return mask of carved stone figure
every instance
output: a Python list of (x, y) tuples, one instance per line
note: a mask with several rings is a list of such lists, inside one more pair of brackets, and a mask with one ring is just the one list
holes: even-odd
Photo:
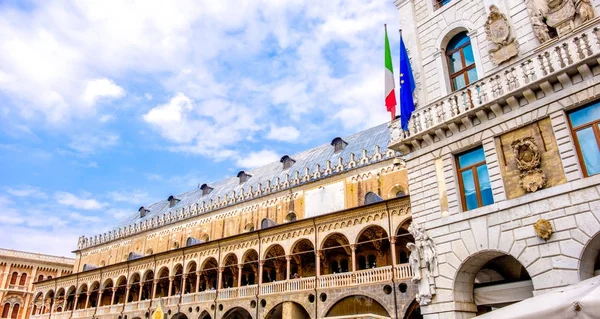
[(420, 265), (420, 259), (418, 250), (417, 246), (413, 243), (409, 243), (408, 242), (407, 247), (411, 252), (409, 256), (409, 263), (413, 272), (413, 278), (410, 280), (414, 283), (416, 283), (421, 280)]
[[(529, 15), (531, 19), (534, 32), (539, 41), (543, 44), (554, 36), (561, 36), (569, 32), (575, 28), (592, 19), (596, 15), (590, 0), (526, 0)], [(551, 30), (556, 32), (550, 32)]]
[(491, 57), (493, 62), (498, 65), (517, 55), (519, 46), (515, 38), (510, 36), (510, 26), (505, 15), (504, 16), (494, 4), (490, 8), (490, 13), (485, 24), (485, 30), (488, 40), (496, 44), (496, 48), (489, 49), (490, 58)]
[(547, 180), (545, 173), (538, 167), (541, 165), (541, 153), (538, 148), (533, 137), (526, 137), (524, 138), (515, 140), (511, 145), (514, 153), (517, 166), (521, 172), (519, 184), (526, 192), (534, 192), (544, 187)]
[[(411, 251), (410, 260), (411, 266), (415, 272), (413, 278), (413, 282), (418, 282), (418, 288), (419, 292), (416, 297), (420, 305), (424, 306), (429, 304), (433, 295), (435, 294), (435, 282), (434, 277), (437, 271), (437, 254), (433, 240), (428, 236), (424, 228), (414, 221), (413, 221), (407, 230), (415, 237), (415, 242), (414, 247), (406, 245)], [(422, 276), (420, 266), (420, 259), (422, 258), (425, 264), (425, 276)], [(412, 260), (419, 258), (418, 262)]]
[(549, 221), (548, 221), (544, 219), (539, 219), (533, 226), (537, 236), (545, 240), (549, 239), (553, 231), (552, 226)]

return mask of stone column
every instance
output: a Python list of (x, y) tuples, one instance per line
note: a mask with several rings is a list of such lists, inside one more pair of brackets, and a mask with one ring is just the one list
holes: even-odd
[(181, 289), (180, 291), (181, 295), (184, 295), (185, 293), (186, 280), (188, 276), (189, 275), (186, 274), (182, 275)]
[(263, 282), (263, 270), (264, 260), (260, 260), (259, 263), (259, 265), (258, 284), (262, 284)]
[(155, 299), (156, 297), (156, 289), (159, 282), (159, 280), (158, 279), (154, 279), (153, 282), (152, 295), (152, 299)]
[(352, 244), (350, 245), (351, 253), (351, 259), (352, 271), (354, 272), (358, 270), (356, 266), (356, 249), (357, 245), (356, 244)]
[(396, 237), (391, 237), (390, 241), (390, 245), (392, 260), (392, 268), (393, 278), (397, 278), (396, 265), (397, 265), (396, 254), (395, 244), (396, 242)]
[(218, 275), (217, 288), (215, 289), (219, 290), (222, 289), (223, 285), (222, 284), (222, 274), (224, 270), (224, 267), (219, 267), (218, 270)]
[(32, 271), (31, 276), (29, 281), (28, 290), (28, 291), (32, 291), (33, 289), (33, 284), (36, 279), (37, 274), (37, 270), (38, 268), (39, 267), (35, 266)]
[[(74, 299), (73, 310), (77, 310), (77, 309), (79, 294), (76, 294)], [(44, 302), (45, 304), (45, 301)]]
[(143, 288), (144, 283), (142, 282), (140, 282), (139, 285), (139, 291), (138, 298), (138, 302), (141, 301), (142, 296)]
[(127, 285), (126, 288), (126, 293), (125, 297), (124, 304), (127, 304), (129, 295), (130, 293), (131, 286), (129, 285)]
[(286, 258), (286, 280), (288, 280), (290, 279), (291, 263), (291, 255), (287, 255)]
[(238, 288), (242, 286), (242, 273), (243, 265), (239, 264), (241, 265), (238, 265)]
[(317, 250), (315, 255), (316, 261), (316, 277), (319, 277), (320, 275), (320, 265), (321, 267), (320, 262), (320, 255), (321, 251), (319, 250)]
[(168, 296), (166, 297), (171, 297), (172, 292), (172, 288), (173, 284), (174, 276), (169, 276), (169, 281), (168, 292)]
[[(118, 288), (114, 287), (112, 289), (112, 293), (110, 305), (113, 305), (114, 303), (114, 301), (116, 294)], [(77, 299), (78, 298), (75, 298), (75, 303)]]
[(200, 282), (200, 276), (201, 272), (200, 271), (196, 271), (196, 276), (195, 291), (196, 293), (199, 292)]
[[(98, 298), (96, 307), (97, 307), (101, 306), (103, 290), (99, 290), (98, 294)], [(64, 303), (66, 306), (66, 299), (65, 297), (65, 301)], [(63, 306), (63, 312), (64, 310), (64, 305)]]
[(87, 309), (89, 305), (89, 301), (91, 294), (92, 293), (88, 292), (86, 294), (86, 299), (84, 309)]
[(6, 267), (2, 281), (2, 286), (1, 284), (0, 288), (6, 288), (7, 280), (8, 280), (8, 276), (10, 272), (12, 264), (10, 263), (8, 263), (7, 267)]

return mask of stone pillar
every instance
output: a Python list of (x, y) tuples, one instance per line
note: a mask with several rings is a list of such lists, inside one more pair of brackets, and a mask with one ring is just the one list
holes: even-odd
[(124, 304), (127, 304), (130, 291), (131, 287), (129, 284), (126, 287), (126, 293), (125, 297)]
[(8, 263), (7, 267), (6, 267), (2, 281), (2, 286), (1, 284), (0, 288), (6, 288), (7, 280), (8, 280), (8, 276), (10, 272), (12, 264), (10, 263)]
[(392, 267), (393, 278), (397, 278), (396, 265), (397, 265), (396, 254), (396, 249), (395, 245), (396, 241), (396, 237), (391, 237), (390, 241), (390, 245), (392, 260)]
[(224, 270), (224, 267), (219, 267), (218, 270), (218, 275), (217, 288), (216, 288), (217, 290), (222, 289), (223, 285), (222, 284), (222, 274)]
[(88, 292), (86, 294), (86, 299), (84, 309), (87, 309), (89, 305), (89, 301), (91, 294), (92, 293)]
[(288, 280), (290, 279), (291, 263), (291, 255), (287, 255), (286, 258), (286, 279), (284, 280)]
[(181, 288), (180, 292), (182, 296), (184, 293), (185, 295), (185, 288), (186, 280), (188, 276), (189, 275), (186, 274), (182, 275)]
[(356, 244), (352, 244), (350, 245), (351, 253), (351, 261), (352, 271), (354, 272), (358, 270), (356, 266), (356, 249), (357, 245)]
[(35, 266), (32, 271), (30, 278), (28, 287), (28, 291), (33, 291), (33, 284), (36, 279), (37, 273), (37, 266)]
[(169, 276), (169, 281), (168, 292), (168, 296), (166, 297), (171, 297), (172, 292), (172, 288), (173, 284), (174, 276)]
[(259, 265), (258, 284), (262, 284), (263, 282), (263, 272), (264, 260), (260, 260), (259, 263)]
[(238, 265), (238, 288), (242, 286), (242, 273), (243, 265), (239, 264), (241, 265)]
[(141, 301), (142, 296), (143, 288), (144, 283), (142, 282), (140, 282), (139, 285), (139, 291), (138, 298), (138, 302)]
[(321, 266), (320, 259), (320, 255), (321, 251), (319, 250), (317, 250), (315, 255), (316, 261), (315, 260), (316, 266), (316, 277), (319, 277), (320, 275), (320, 270)]
[[(77, 310), (78, 300), (79, 296), (80, 295), (76, 294), (74, 300), (73, 310)], [(45, 304), (45, 301), (44, 302)]]
[[(103, 290), (99, 290), (98, 294), (98, 298), (96, 306), (97, 307), (101, 306)], [(66, 303), (66, 297), (65, 299), (65, 305)], [(64, 305), (63, 307), (63, 312), (64, 310)]]
[(196, 279), (195, 288), (195, 292), (199, 292), (200, 282), (200, 276), (201, 272), (200, 271), (196, 271)]
[[(114, 303), (114, 301), (116, 294), (118, 288), (114, 287), (112, 289), (112, 293), (110, 305), (113, 305)], [(75, 303), (77, 299), (78, 298), (75, 298)]]
[(159, 282), (159, 280), (158, 279), (154, 279), (153, 282), (152, 295), (152, 299), (155, 299), (156, 297), (156, 289)]

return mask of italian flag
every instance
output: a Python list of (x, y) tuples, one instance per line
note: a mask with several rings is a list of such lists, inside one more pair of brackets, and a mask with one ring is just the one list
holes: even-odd
[(385, 104), (388, 112), (391, 112), (392, 122), (396, 116), (396, 104), (397, 106), (395, 91), (395, 83), (394, 79), (391, 52), (388, 38), (387, 33), (387, 27), (385, 27)]

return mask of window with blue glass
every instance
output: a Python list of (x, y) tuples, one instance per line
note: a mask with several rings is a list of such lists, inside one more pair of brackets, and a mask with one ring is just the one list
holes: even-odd
[(458, 177), (463, 207), (465, 211), (488, 205), (494, 202), (492, 193), (490, 180), (485, 159), (483, 147), (479, 147), (457, 155)]
[(449, 3), (451, 1), (449, 0), (434, 0), (434, 5), (435, 9), (441, 8), (443, 6)]
[(593, 104), (574, 111), (569, 114), (570, 123), (578, 155), (585, 177), (600, 173), (600, 101)]
[(478, 79), (473, 52), (469, 36), (468, 36), (466, 31), (465, 31), (458, 34), (451, 39), (446, 48), (446, 55), (452, 91), (460, 90)]

